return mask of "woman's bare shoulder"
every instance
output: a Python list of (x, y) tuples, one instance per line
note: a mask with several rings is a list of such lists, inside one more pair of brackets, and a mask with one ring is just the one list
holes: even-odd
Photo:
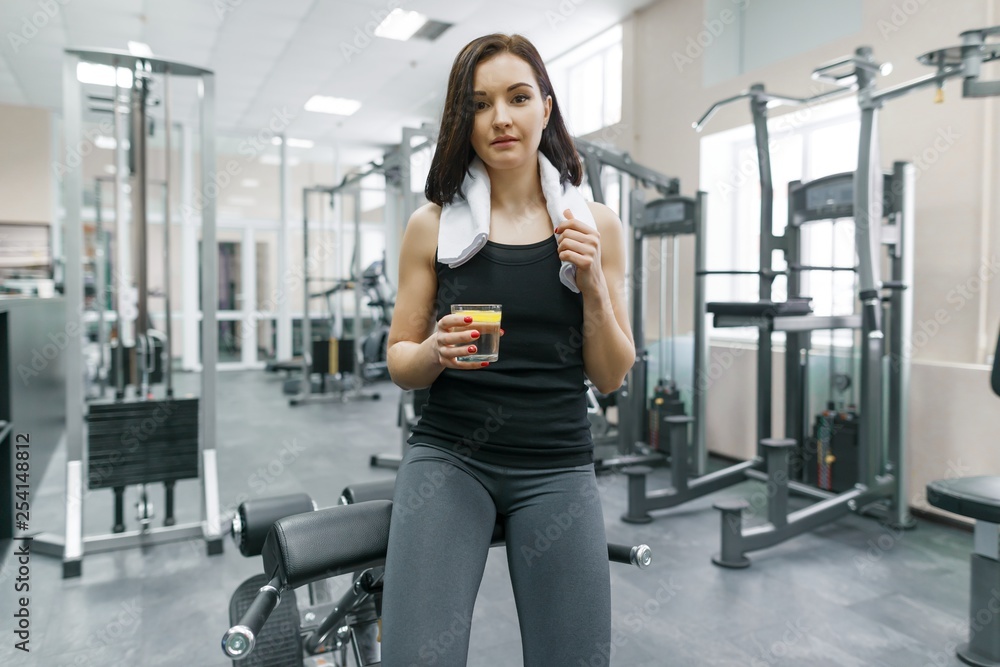
[(411, 214), (404, 234), (402, 252), (407, 253), (412, 253), (412, 257), (419, 258), (433, 267), (437, 251), (438, 235), (441, 211), (441, 207), (433, 203), (428, 203), (419, 208)]
[(417, 209), (411, 216), (408, 223), (408, 229), (412, 227), (414, 232), (418, 233), (422, 237), (430, 234), (436, 241), (442, 208), (438, 205), (433, 203), (427, 203)]
[(621, 222), (615, 212), (603, 203), (587, 201), (587, 204), (598, 228), (600, 232), (604, 226), (613, 224), (621, 226)]

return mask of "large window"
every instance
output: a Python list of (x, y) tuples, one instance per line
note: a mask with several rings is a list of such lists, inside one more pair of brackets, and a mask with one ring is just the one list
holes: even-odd
[[(701, 187), (709, 193), (707, 231), (708, 270), (755, 270), (759, 269), (760, 228), (760, 193), (758, 164), (752, 124), (704, 137), (701, 143)], [(856, 102), (849, 100), (801, 110), (770, 119), (771, 164), (774, 189), (773, 232), (783, 234), (788, 214), (787, 185), (794, 180), (808, 181), (831, 174), (853, 171), (856, 167), (860, 128)], [(813, 222), (803, 228), (803, 265), (851, 267), (856, 263), (853, 220)], [(855, 305), (855, 276), (851, 271), (804, 273), (802, 283), (803, 293), (811, 298), (816, 315), (853, 314)], [(757, 301), (759, 288), (757, 275), (739, 276), (708, 276), (706, 293), (708, 301)], [(787, 284), (783, 275), (774, 281), (773, 299), (783, 301), (787, 294)], [(755, 337), (755, 331), (710, 330), (714, 337)], [(782, 253), (775, 251), (772, 268), (780, 271), (786, 268)], [(850, 331), (836, 332), (835, 342), (849, 345), (852, 338)], [(814, 337), (818, 344), (829, 339), (829, 333), (817, 331)]]
[(621, 118), (622, 92), (622, 27), (617, 25), (553, 60), (547, 67), (558, 99), (570, 133), (577, 136), (588, 134), (619, 122)]

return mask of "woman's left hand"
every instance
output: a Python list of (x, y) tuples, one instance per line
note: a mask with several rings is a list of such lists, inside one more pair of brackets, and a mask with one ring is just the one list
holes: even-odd
[(600, 289), (604, 282), (601, 261), (601, 253), (600, 234), (596, 228), (589, 226), (574, 218), (570, 209), (565, 209), (562, 214), (567, 218), (554, 231), (558, 236), (558, 253), (560, 261), (566, 261), (576, 266), (576, 279), (578, 288), (583, 292)]

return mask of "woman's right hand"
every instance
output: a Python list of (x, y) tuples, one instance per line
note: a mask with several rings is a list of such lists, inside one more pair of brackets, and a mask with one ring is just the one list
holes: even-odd
[(474, 318), (457, 314), (449, 314), (441, 318), (436, 325), (430, 341), (437, 363), (446, 368), (465, 370), (479, 369), (488, 366), (490, 362), (470, 361), (458, 361), (457, 357), (473, 354), (478, 350), (477, 341), (481, 334), (472, 324)]

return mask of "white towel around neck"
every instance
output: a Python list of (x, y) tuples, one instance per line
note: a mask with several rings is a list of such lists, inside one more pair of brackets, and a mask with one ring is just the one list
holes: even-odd
[[(490, 181), (484, 163), (476, 156), (470, 165), (459, 194), (455, 196), (452, 203), (444, 206), (441, 211), (438, 242), (438, 260), (452, 268), (462, 265), (470, 259), (485, 245), (489, 237), (491, 212)], [(565, 219), (562, 212), (567, 209), (571, 210), (573, 217), (591, 228), (596, 228), (595, 222), (587, 203), (578, 189), (570, 183), (561, 186), (559, 170), (539, 151), (540, 181), (548, 212), (554, 228), (559, 226)], [(561, 282), (574, 293), (580, 291), (576, 283), (576, 266), (564, 260), (560, 265), (559, 274)]]

